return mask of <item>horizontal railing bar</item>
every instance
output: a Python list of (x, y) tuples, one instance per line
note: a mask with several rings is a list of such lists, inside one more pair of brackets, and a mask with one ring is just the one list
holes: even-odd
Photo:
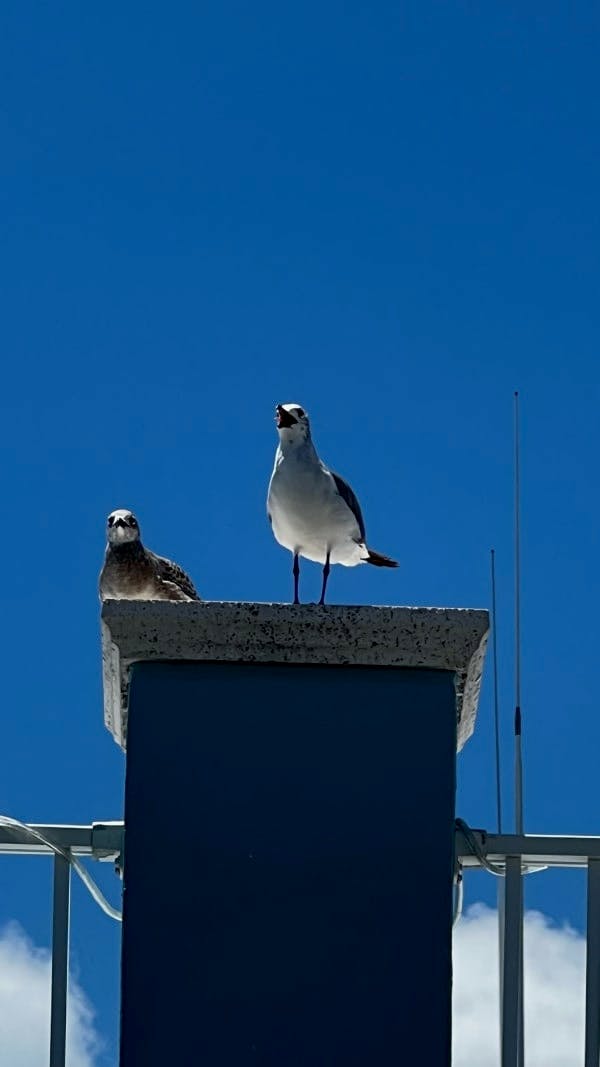
[[(471, 831), (487, 860), (492, 863), (502, 863), (508, 856), (521, 857), (523, 864), (564, 867), (586, 867), (589, 858), (600, 859), (600, 836), (589, 837), (583, 836), (525, 835), (506, 835), (490, 834), (481, 830)], [(481, 867), (481, 860), (475, 855), (462, 831), (456, 830), (456, 857), (464, 867)]]
[[(123, 822), (106, 822), (87, 825), (61, 824), (30, 824), (36, 830), (58, 847), (80, 856), (93, 856), (98, 859), (111, 859), (119, 855), (123, 848), (124, 828)], [(49, 855), (53, 851), (41, 842), (31, 840), (23, 829), (0, 826), (0, 854), (37, 855)]]
[[(589, 858), (600, 859), (600, 836), (508, 835), (489, 834), (483, 830), (472, 830), (482, 852), (491, 863), (502, 863), (507, 856), (520, 856), (524, 865), (530, 863), (534, 865), (585, 867)], [(119, 821), (88, 824), (30, 824), (59, 847), (72, 850), (75, 855), (91, 855), (109, 858), (121, 851), (123, 845), (124, 823)], [(50, 850), (41, 843), (31, 841), (23, 831), (0, 826), (0, 853), (46, 855)], [(479, 858), (474, 855), (462, 831), (456, 830), (456, 855), (464, 867), (476, 867), (481, 865)]]

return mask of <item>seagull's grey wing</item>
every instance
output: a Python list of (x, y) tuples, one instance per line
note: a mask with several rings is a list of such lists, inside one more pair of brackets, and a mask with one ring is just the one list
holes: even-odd
[(366, 536), (365, 525), (358, 499), (352, 489), (342, 477), (330, 470), (329, 472), (333, 479), (336, 487), (339, 494), (352, 512), (358, 524), (361, 536), (361, 540), (364, 541)]
[(179, 565), (165, 558), (152, 553), (148, 552), (154, 563), (159, 577), (165, 581), (171, 582), (184, 592), (189, 597), (196, 600), (200, 599), (191, 578), (187, 574)]

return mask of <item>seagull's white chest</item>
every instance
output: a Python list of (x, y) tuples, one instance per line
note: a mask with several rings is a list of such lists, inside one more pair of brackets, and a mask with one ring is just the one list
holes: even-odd
[(324, 564), (329, 552), (331, 563), (339, 563), (350, 566), (357, 564), (364, 558), (364, 548), (359, 547), (361, 540), (359, 527), (355, 517), (339, 494), (332, 476), (321, 464), (317, 458), (293, 451), (286, 455), (278, 451), (268, 493), (268, 507), (275, 539), (290, 551), (316, 562)]

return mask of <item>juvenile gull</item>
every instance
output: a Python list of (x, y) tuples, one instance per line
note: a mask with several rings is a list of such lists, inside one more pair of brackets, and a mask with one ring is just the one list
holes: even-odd
[(142, 543), (139, 525), (133, 513), (125, 509), (118, 509), (109, 514), (107, 522), (107, 545), (104, 563), (99, 580), (100, 600), (114, 599), (188, 601), (200, 599), (190, 578), (177, 564), (148, 550)]
[(320, 460), (312, 441), (308, 417), (304, 409), (296, 404), (278, 404), (276, 408), (276, 423), (280, 439), (268, 491), (267, 512), (276, 540), (293, 554), (294, 603), (298, 603), (299, 556), (323, 564), (323, 580), (320, 604), (324, 603), (330, 564), (349, 566), (366, 563), (381, 567), (398, 567), (395, 561), (369, 548), (366, 543), (365, 526), (359, 503), (351, 487)]

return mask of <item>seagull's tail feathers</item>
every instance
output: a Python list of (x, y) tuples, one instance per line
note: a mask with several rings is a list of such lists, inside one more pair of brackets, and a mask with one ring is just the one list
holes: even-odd
[(367, 547), (367, 555), (365, 561), (370, 564), (379, 567), (395, 568), (399, 566), (398, 562), (385, 555), (379, 553)]

